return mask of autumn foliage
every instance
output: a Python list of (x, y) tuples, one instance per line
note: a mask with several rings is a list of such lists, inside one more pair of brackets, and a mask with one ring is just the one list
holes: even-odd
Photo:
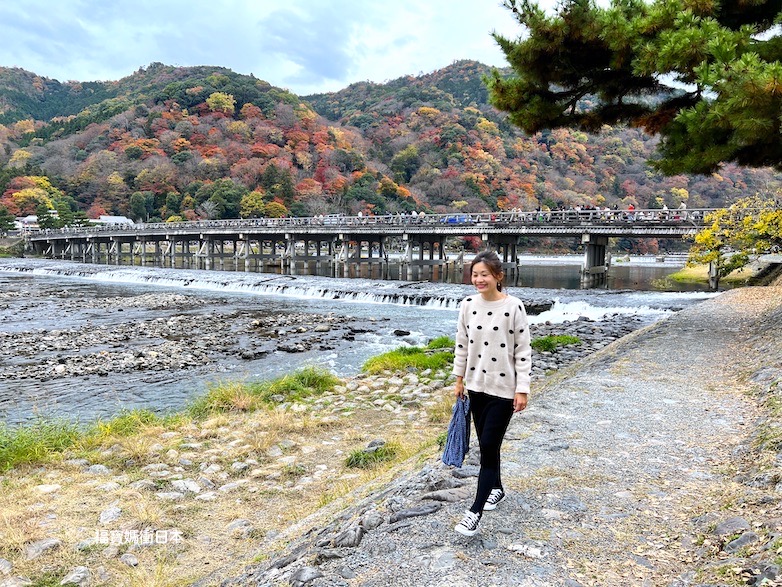
[[(384, 84), (359, 83), (333, 94), (299, 97), (257, 79), (218, 68), (176, 68), (155, 64), (114, 85), (125, 92), (95, 85), (91, 92), (108, 98), (74, 114), (64, 107), (62, 116), (47, 120), (22, 119), (0, 126), (0, 204), (16, 215), (34, 213), (39, 206), (64, 207), (93, 216), (110, 213), (147, 221), (340, 213), (389, 214), (418, 210), (437, 213), (590, 206), (675, 208), (684, 202), (689, 208), (720, 206), (762, 189), (772, 191), (780, 187), (780, 177), (769, 169), (748, 170), (729, 164), (710, 176), (662, 176), (647, 165), (657, 141), (634, 127), (604, 127), (599, 136), (565, 128), (526, 135), (510, 124), (505, 116), (489, 105), (482, 77), (489, 69), (475, 62), (462, 61), (426, 76), (400, 78)], [(0, 67), (0, 98), (4, 71)]]

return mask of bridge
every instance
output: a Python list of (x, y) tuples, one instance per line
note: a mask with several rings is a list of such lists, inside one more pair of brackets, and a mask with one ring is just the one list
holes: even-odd
[(509, 276), (517, 272), (520, 240), (529, 237), (578, 237), (586, 250), (582, 270), (586, 280), (604, 276), (611, 262), (606, 250), (609, 238), (682, 238), (693, 235), (704, 226), (704, 217), (714, 209), (670, 210), (643, 210), (570, 210), (519, 212), (387, 215), (381, 216), (350, 216), (334, 215), (300, 218), (276, 218), (112, 225), (34, 231), (26, 235), (27, 243), (36, 253), (51, 258), (92, 263), (146, 265), (203, 269), (262, 271), (275, 267), (288, 274), (296, 274), (298, 264), (328, 265), (332, 275), (352, 275), (351, 266), (367, 264), (387, 267), (391, 242), (397, 245), (406, 280), (408, 267), (432, 267), (461, 269), (462, 258), (449, 259), (445, 249), (446, 238), (475, 236), (497, 251)]

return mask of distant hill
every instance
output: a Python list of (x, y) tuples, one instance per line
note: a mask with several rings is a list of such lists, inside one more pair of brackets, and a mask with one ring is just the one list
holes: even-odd
[(381, 84), (369, 82), (360, 82), (334, 93), (308, 95), (303, 98), (312, 104), (320, 114), (332, 120), (340, 120), (361, 127), (371, 123), (373, 116), (396, 113), (405, 108), (417, 106), (431, 106), (444, 111), (471, 106), (476, 107), (488, 105), (488, 91), (482, 80), (483, 76), (488, 75), (492, 69), (476, 61), (459, 61), (446, 68), (419, 77), (407, 76)]
[(357, 82), (338, 92), (300, 97), (259, 79), (212, 66), (176, 67), (153, 63), (116, 82), (58, 82), (17, 68), (0, 68), (0, 204), (16, 215), (55, 207), (65, 219), (110, 213), (146, 220), (189, 219), (288, 214), (367, 213), (478, 211), (518, 208), (585, 206), (636, 207), (718, 206), (750, 194), (780, 187), (780, 176), (770, 170), (728, 167), (710, 177), (662, 177), (646, 164), (654, 152), (655, 138), (625, 127), (606, 128), (597, 136), (563, 128), (526, 137), (490, 104), (482, 79), (491, 69), (475, 61), (461, 61), (426, 75), (402, 77), (385, 83)]

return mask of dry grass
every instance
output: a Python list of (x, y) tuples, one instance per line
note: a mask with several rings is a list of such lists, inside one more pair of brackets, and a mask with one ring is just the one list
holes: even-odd
[(455, 401), (452, 394), (444, 392), (444, 395), (432, 406), (428, 406), (426, 409), (427, 416), (430, 422), (437, 424), (447, 424), (450, 420), (452, 413), (453, 406)]
[[(261, 539), (267, 556), (315, 523), (311, 516), (326, 506), (347, 507), (387, 482), (403, 468), (417, 465), (416, 460), (435, 453), (437, 435), (442, 431), (445, 412), (450, 417), (450, 394), (444, 389), (435, 407), (408, 419), (380, 408), (356, 408), (350, 416), (319, 413), (310, 409), (295, 411), (263, 406), (251, 412), (222, 412), (197, 423), (185, 418), (164, 423), (138, 424), (135, 434), (107, 428), (87, 446), (77, 447), (63, 455), (63, 459), (41, 467), (20, 466), (6, 474), (0, 494), (0, 555), (14, 562), (14, 572), (46, 584), (57, 584), (74, 566), (104, 567), (109, 577), (103, 581), (93, 573), (92, 585), (163, 587), (186, 584), (212, 573), (231, 575), (252, 561)], [(199, 479), (204, 465), (220, 465), (221, 471), (207, 475), (216, 485), (214, 501), (197, 500), (193, 493), (174, 501), (162, 500), (155, 493), (175, 491), (169, 479), (158, 479), (143, 466), (163, 462), (185, 479)], [(139, 531), (146, 529), (179, 531), (183, 539), (179, 544), (157, 544), (137, 549), (126, 543), (114, 545), (99, 543), (77, 552), (74, 547), (81, 541), (96, 537), (100, 530)], [(380, 437), (398, 447), (395, 459), (366, 470), (352, 470), (344, 465), (346, 455)], [(64, 541), (62, 547), (29, 562), (23, 555), (26, 544), (52, 535)], [(105, 463), (113, 472), (107, 476), (86, 474), (81, 467), (66, 463), (64, 459), (87, 456), (91, 463)], [(246, 536), (231, 535), (226, 527), (239, 518), (247, 520), (257, 529)], [(100, 514), (116, 501), (123, 512), (117, 522), (101, 525)], [(128, 484), (145, 477), (155, 481), (152, 490), (133, 490)], [(118, 557), (130, 549), (139, 560), (139, 567), (129, 568)], [(61, 489), (48, 493), (35, 489), (39, 484), (59, 484)], [(243, 473), (235, 471), (231, 464), (255, 459)], [(272, 448), (285, 439), (282, 457), (270, 456)], [(238, 481), (242, 483), (229, 491), (219, 491), (219, 486)], [(266, 538), (278, 532), (283, 541)], [(185, 455), (193, 464), (180, 464)], [(101, 485), (115, 481), (120, 487)], [(196, 448), (181, 445), (194, 442)]]

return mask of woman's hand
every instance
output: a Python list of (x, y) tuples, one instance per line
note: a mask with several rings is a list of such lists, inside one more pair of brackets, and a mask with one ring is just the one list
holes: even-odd
[(454, 396), (459, 399), (464, 399), (464, 388), (463, 379), (460, 377), (458, 377), (455, 383), (454, 390)]
[(527, 393), (516, 393), (514, 397), (513, 403), (514, 413), (519, 412), (523, 410), (527, 407), (528, 397)]

